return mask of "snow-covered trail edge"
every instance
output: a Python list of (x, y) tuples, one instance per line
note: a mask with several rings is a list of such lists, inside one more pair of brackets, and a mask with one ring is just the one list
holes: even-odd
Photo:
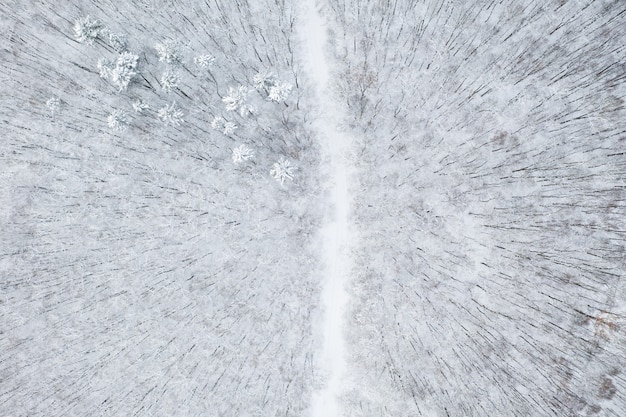
[(349, 137), (338, 129), (338, 123), (341, 119), (341, 111), (329, 82), (331, 70), (331, 62), (326, 55), (328, 48), (326, 30), (326, 26), (317, 8), (315, 0), (307, 0), (302, 5), (302, 14), (303, 24), (301, 28), (304, 45), (303, 57), (307, 72), (314, 83), (315, 93), (319, 111), (315, 118), (316, 122), (313, 126), (319, 137), (323, 161), (322, 171), (327, 179), (329, 206), (324, 225), (320, 232), (321, 254), (324, 270), (321, 299), (323, 315), (320, 331), (323, 339), (319, 363), (325, 379), (321, 390), (313, 392), (311, 408), (313, 417), (333, 417), (343, 415), (339, 398), (346, 389), (346, 353), (344, 329), (345, 323), (344, 319), (348, 296), (346, 289), (351, 269), (350, 252), (351, 236), (349, 219), (350, 211), (349, 180), (351, 172), (347, 157), (350, 144)]

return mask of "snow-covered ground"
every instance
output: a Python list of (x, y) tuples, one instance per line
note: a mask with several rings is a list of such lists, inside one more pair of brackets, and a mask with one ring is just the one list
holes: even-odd
[(7, 0), (0, 7), (0, 416), (421, 416), (425, 417), (490, 416), (624, 417), (626, 413), (626, 2), (609, 0), (423, 0), (250, 0), (165, 0), (53, 2)]
[(351, 231), (351, 214), (352, 202), (348, 184), (352, 181), (349, 157), (351, 150), (351, 134), (338, 128), (343, 120), (343, 110), (331, 81), (330, 83), (334, 58), (329, 52), (326, 26), (319, 14), (315, 0), (308, 0), (303, 9), (302, 14), (305, 20), (301, 28), (304, 41), (305, 65), (315, 86), (314, 93), (318, 106), (314, 127), (318, 133), (323, 163), (321, 173), (327, 184), (327, 203), (329, 207), (319, 237), (322, 250), (321, 261), (324, 265), (321, 307), (324, 313), (322, 322), (318, 324), (322, 329), (321, 333), (323, 347), (318, 359), (324, 378), (323, 387), (314, 393), (312, 405), (312, 417), (337, 417), (345, 415), (340, 401), (342, 396), (346, 391), (349, 378), (346, 367), (345, 328), (345, 318), (348, 296), (346, 289), (349, 281), (352, 268), (351, 257), (351, 247), (354, 243), (354, 237)]

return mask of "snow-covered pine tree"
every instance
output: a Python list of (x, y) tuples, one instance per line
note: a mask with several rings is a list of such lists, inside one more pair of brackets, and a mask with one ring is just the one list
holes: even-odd
[(159, 61), (163, 62), (169, 65), (176, 66), (182, 63), (183, 55), (182, 51), (182, 47), (180, 43), (176, 41), (168, 39), (158, 43), (155, 46), (159, 59)]
[(114, 130), (119, 131), (124, 131), (129, 126), (130, 122), (129, 117), (127, 113), (121, 110), (114, 110), (107, 118), (107, 122), (109, 127)]
[(205, 54), (197, 56), (194, 59), (194, 63), (199, 67), (203, 69), (208, 70), (212, 68), (216, 60), (217, 59), (213, 56), (209, 54)]
[(166, 125), (177, 126), (184, 122), (183, 118), (184, 114), (174, 101), (171, 105), (166, 105), (158, 110), (158, 118)]
[(108, 63), (103, 59), (99, 60), (97, 65), (101, 77), (107, 79), (121, 91), (126, 90), (133, 78), (137, 75), (138, 55), (127, 51), (125, 51), (119, 54), (119, 55), (114, 63)]
[(290, 161), (284, 158), (280, 158), (279, 161), (275, 162), (272, 166), (270, 173), (271, 176), (283, 186), (286, 179), (293, 180), (294, 176), (294, 172), (296, 168)]
[(243, 162), (247, 161), (253, 158), (255, 153), (253, 149), (244, 144), (242, 144), (232, 149), (232, 159), (235, 164), (239, 164)]
[(250, 92), (249, 88), (245, 86), (241, 85), (237, 88), (229, 87), (228, 95), (222, 98), (224, 104), (227, 111), (234, 111), (239, 113), (243, 117), (255, 112), (254, 107), (249, 104), (248, 100), (248, 96)]
[(177, 72), (173, 70), (167, 69), (163, 74), (160, 80), (161, 87), (166, 93), (170, 92), (178, 86), (179, 82), (179, 76)]
[(99, 37), (101, 33), (105, 28), (104, 24), (99, 20), (93, 19), (88, 15), (84, 17), (76, 19), (74, 23), (74, 31), (75, 37), (79, 42), (91, 45)]

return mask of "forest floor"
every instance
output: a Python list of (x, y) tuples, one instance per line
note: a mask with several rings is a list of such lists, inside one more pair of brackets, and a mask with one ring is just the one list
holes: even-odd
[(325, 381), (321, 390), (314, 393), (312, 408), (314, 417), (326, 417), (342, 415), (339, 399), (345, 386), (346, 370), (346, 353), (344, 332), (346, 307), (348, 300), (346, 286), (350, 272), (350, 246), (353, 241), (350, 228), (350, 195), (349, 191), (350, 171), (348, 153), (351, 141), (349, 134), (339, 128), (342, 111), (335, 93), (330, 82), (333, 63), (327, 54), (327, 27), (315, 5), (315, 0), (308, 0), (306, 4), (307, 11), (302, 15), (307, 17), (307, 22), (302, 28), (302, 35), (307, 47), (303, 52), (309, 75), (314, 82), (319, 114), (314, 127), (321, 143), (323, 163), (322, 170), (326, 181), (328, 205), (324, 224), (319, 235), (322, 250), (321, 257), (324, 268), (324, 278), (321, 305), (325, 315), (320, 329), (323, 336), (322, 353), (320, 357)]

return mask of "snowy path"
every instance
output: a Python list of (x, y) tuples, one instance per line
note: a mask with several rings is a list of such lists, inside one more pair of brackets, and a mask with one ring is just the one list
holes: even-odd
[(323, 346), (321, 358), (326, 378), (323, 388), (313, 394), (312, 413), (313, 417), (334, 417), (342, 414), (338, 398), (345, 389), (346, 359), (344, 336), (344, 315), (348, 297), (345, 289), (351, 268), (349, 253), (350, 236), (348, 179), (351, 173), (346, 157), (350, 142), (346, 134), (337, 130), (337, 120), (340, 120), (341, 111), (334, 100), (334, 95), (329, 85), (330, 65), (326, 56), (326, 27), (315, 5), (315, 0), (307, 0), (304, 11), (307, 21), (303, 29), (306, 44), (305, 59), (310, 77), (315, 82), (317, 99), (322, 114), (317, 114), (319, 122), (315, 127), (320, 139), (325, 163), (324, 174), (328, 178), (329, 204), (330, 209), (326, 216), (326, 224), (321, 233), (321, 239), (324, 245), (322, 254), (325, 270), (322, 297), (322, 306), (324, 310), (324, 319), (322, 324)]

